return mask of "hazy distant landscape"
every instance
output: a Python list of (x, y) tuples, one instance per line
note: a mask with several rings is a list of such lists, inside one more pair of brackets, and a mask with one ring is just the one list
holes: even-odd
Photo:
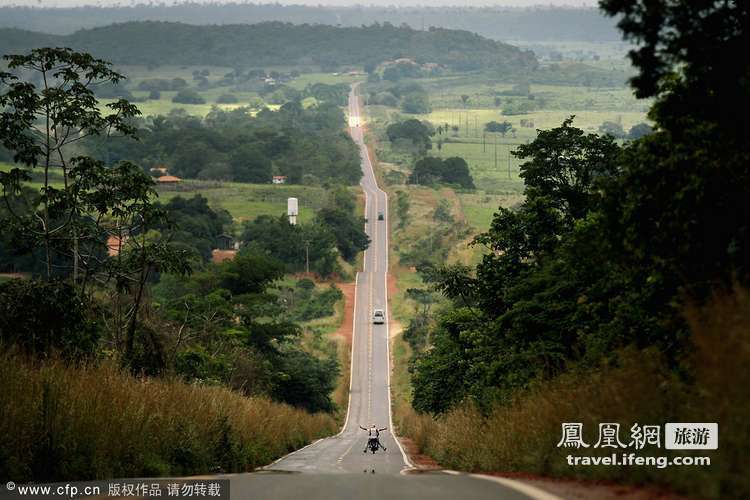
[(0, 7), (0, 27), (8, 27), (59, 34), (69, 34), (80, 29), (104, 26), (109, 24), (145, 20), (177, 22), (200, 25), (207, 24), (253, 24), (270, 21), (277, 21), (298, 24), (320, 24), (336, 26), (355, 27), (377, 23), (406, 24), (415, 29), (426, 29), (433, 26), (471, 31), (496, 40), (537, 41), (576, 41), (619, 42), (622, 38), (611, 19), (606, 18), (596, 7), (579, 8), (539, 6), (526, 8), (516, 7), (391, 7), (366, 6), (346, 7), (265, 4), (211, 4), (191, 3), (179, 5), (141, 5), (125, 7), (92, 7), (60, 8), (49, 10), (31, 7)]
[[(750, 128), (748, 76), (750, 17), (737, 4), (624, 0), (580, 7), (564, 2), (543, 6), (390, 6), (253, 4), (233, 2), (63, 7), (0, 6), (0, 124), (0, 434), (0, 477), (20, 484), (136, 477), (227, 477), (237, 497), (297, 498), (303, 483), (311, 500), (387, 484), (394, 498), (512, 498), (550, 492), (562, 498), (653, 497), (673, 493), (703, 499), (736, 498), (750, 494), (746, 470), (750, 301)], [(659, 427), (667, 422), (718, 422), (722, 435), (718, 449), (668, 449), (641, 436), (642, 426)], [(570, 458), (609, 458), (613, 451), (593, 444), (603, 422), (621, 424), (623, 456), (686, 462), (683, 467), (571, 466)], [(587, 446), (561, 446), (575, 421)]]

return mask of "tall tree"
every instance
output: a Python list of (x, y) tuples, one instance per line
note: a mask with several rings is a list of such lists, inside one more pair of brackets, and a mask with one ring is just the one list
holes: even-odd
[[(115, 335), (124, 345), (124, 359), (128, 364), (132, 358), (139, 313), (150, 276), (157, 270), (184, 273), (190, 272), (183, 253), (170, 247), (167, 234), (151, 231), (163, 223), (164, 212), (152, 202), (155, 197), (152, 179), (139, 167), (129, 162), (121, 162), (112, 166), (89, 156), (71, 156), (72, 145), (90, 136), (134, 136), (135, 130), (129, 120), (140, 113), (132, 104), (122, 99), (106, 105), (109, 113), (103, 113), (94, 93), (96, 86), (118, 84), (124, 77), (111, 69), (110, 64), (86, 54), (62, 48), (33, 49), (28, 55), (5, 56), (9, 70), (0, 74), (0, 140), (19, 165), (0, 175), (4, 200), (18, 232), (31, 246), (38, 245), (44, 249), (45, 276), (48, 281), (56, 274), (68, 276), (78, 296), (84, 297), (92, 280), (113, 285), (116, 306), (114, 315)], [(39, 194), (27, 200), (27, 208), (22, 214), (12, 209), (34, 169), (42, 169), (43, 179)], [(61, 265), (63, 269), (53, 269), (53, 263)]]
[[(85, 171), (95, 165), (82, 159), (70, 158), (70, 146), (88, 136), (118, 134), (131, 136), (136, 132), (127, 119), (140, 114), (136, 107), (122, 98), (106, 106), (111, 113), (102, 114), (94, 90), (100, 86), (115, 85), (123, 79), (123, 75), (112, 70), (110, 64), (86, 54), (59, 48), (34, 49), (27, 55), (4, 55), (9, 71), (0, 73), (2, 88), (0, 95), (0, 136), (3, 146), (13, 152), (14, 161), (32, 167), (40, 167), (44, 173), (40, 199), (41, 209), (34, 215), (35, 224), (29, 219), (25, 230), (39, 239), (45, 250), (47, 279), (53, 275), (52, 264), (56, 246), (62, 241), (72, 241), (73, 279), (78, 280), (80, 256), (78, 222), (83, 215), (80, 191), (75, 185)], [(17, 193), (23, 181), (29, 179), (28, 172), (20, 167), (0, 176), (5, 194)], [(62, 173), (63, 189), (54, 186), (51, 176), (54, 171)], [(24, 81), (19, 77), (24, 74), (32, 76)], [(39, 86), (32, 82), (36, 80), (40, 82)]]

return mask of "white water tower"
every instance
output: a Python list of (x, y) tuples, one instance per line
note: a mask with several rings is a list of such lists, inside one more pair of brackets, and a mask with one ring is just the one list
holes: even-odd
[(289, 222), (292, 226), (297, 224), (298, 208), (298, 198), (288, 198), (287, 207), (287, 214), (289, 218)]

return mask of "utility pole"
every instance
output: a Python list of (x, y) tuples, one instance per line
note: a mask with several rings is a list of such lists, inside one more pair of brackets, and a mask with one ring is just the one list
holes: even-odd
[(305, 240), (306, 258), (306, 273), (308, 276), (310, 272), (309, 267), (309, 246), (310, 240)]
[(510, 145), (508, 148), (507, 155), (508, 174), (508, 178), (510, 181), (511, 177), (511, 164)]
[(495, 133), (494, 138), (494, 167), (496, 171), (498, 167), (497, 162), (497, 136)]
[(486, 153), (486, 133), (483, 133), (482, 137), (483, 153)]

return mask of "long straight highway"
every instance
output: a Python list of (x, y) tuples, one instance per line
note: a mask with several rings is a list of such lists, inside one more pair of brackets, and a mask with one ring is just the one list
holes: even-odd
[[(356, 276), (356, 285), (349, 407), (345, 424), (339, 434), (316, 442), (286, 456), (257, 473), (230, 475), (232, 499), (284, 499), (327, 500), (332, 498), (453, 500), (457, 498), (468, 499), (500, 499), (517, 500), (530, 498), (552, 500), (553, 496), (515, 481), (443, 472), (417, 472), (392, 433), (388, 324), (372, 324), (373, 309), (384, 309), (388, 318), (387, 276), (388, 268), (388, 195), (378, 186), (369, 154), (364, 142), (361, 106), (355, 84), (349, 98), (348, 112), (351, 137), (360, 148), (363, 173), (361, 185), (366, 197), (366, 230), (371, 242), (364, 255), (363, 268)], [(362, 453), (368, 436), (359, 426), (389, 427), (380, 437), (387, 451)], [(384, 220), (377, 219), (380, 212)]]

